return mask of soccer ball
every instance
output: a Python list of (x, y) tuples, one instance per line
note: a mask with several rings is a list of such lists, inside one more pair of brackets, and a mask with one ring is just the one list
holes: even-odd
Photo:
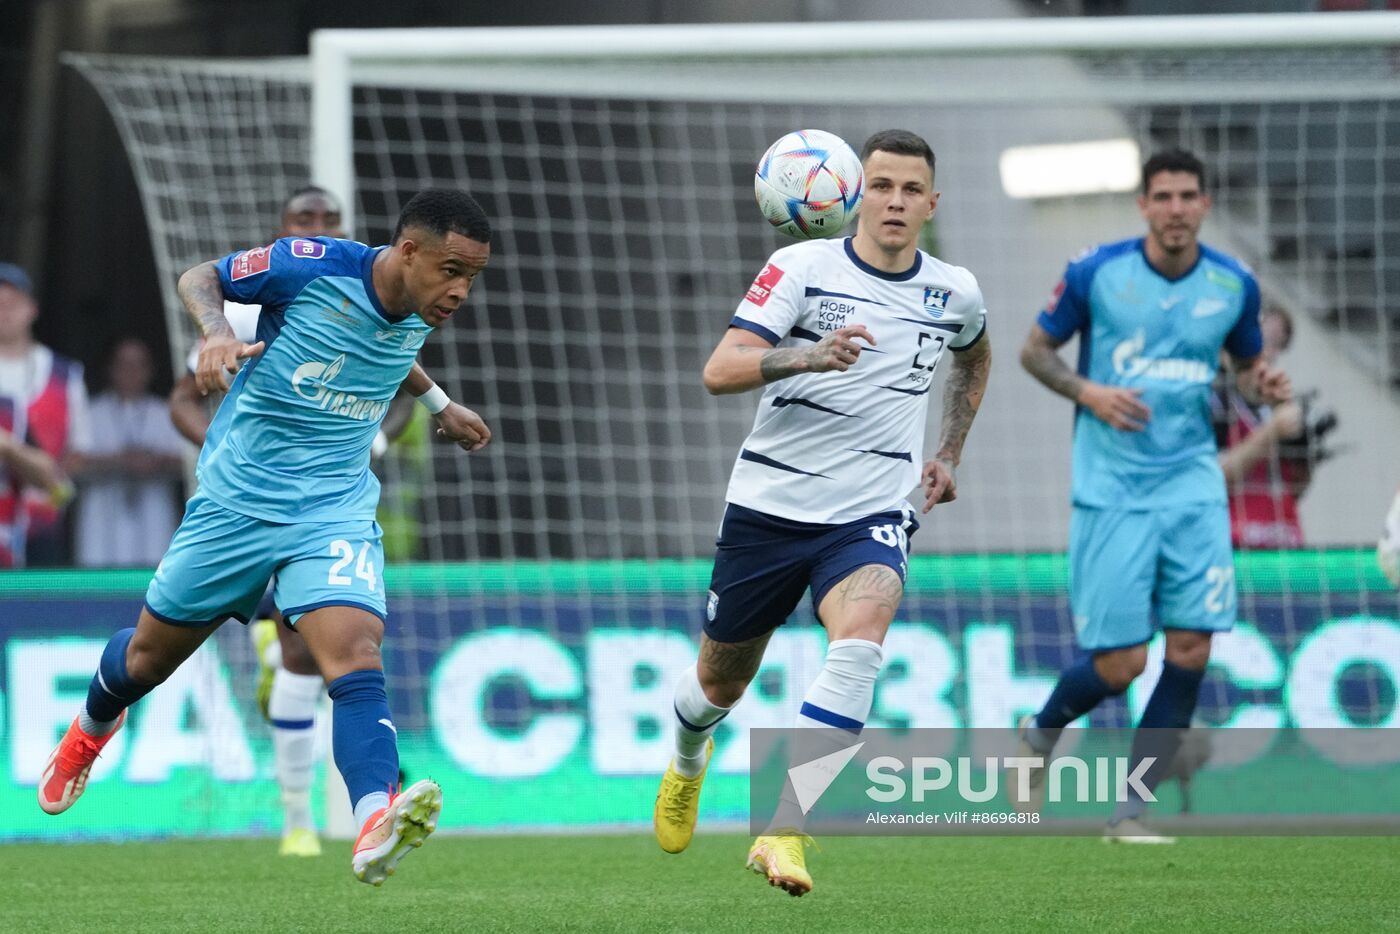
[(857, 214), (863, 195), (863, 174), (860, 158), (842, 138), (828, 132), (808, 129), (795, 131), (782, 137), (767, 150), (757, 165), (754, 182), (756, 200), (766, 219), (783, 233), (799, 239), (827, 238), (837, 236)]

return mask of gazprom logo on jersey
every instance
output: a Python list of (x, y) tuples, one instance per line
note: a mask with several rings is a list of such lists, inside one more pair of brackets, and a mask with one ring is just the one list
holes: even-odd
[(331, 385), (344, 367), (346, 356), (342, 353), (328, 363), (308, 362), (296, 368), (291, 377), (291, 386), (300, 397), (318, 405), (324, 411), (361, 421), (379, 419), (387, 412), (388, 403), (375, 400), (362, 399), (353, 394), (334, 390)]
[(946, 310), (947, 303), (951, 295), (951, 290), (946, 288), (932, 287), (924, 287), (923, 304), (925, 309), (933, 318), (940, 318)]
[(1133, 337), (1120, 342), (1112, 352), (1113, 368), (1118, 375), (1129, 378), (1142, 376), (1166, 381), (1208, 384), (1214, 379), (1214, 370), (1199, 360), (1180, 358), (1151, 358), (1142, 355), (1145, 345), (1145, 332), (1140, 328)]

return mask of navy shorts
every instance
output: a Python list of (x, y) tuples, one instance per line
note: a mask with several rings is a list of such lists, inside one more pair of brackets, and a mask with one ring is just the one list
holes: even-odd
[(783, 624), (799, 604), (804, 592), (810, 587), (814, 613), (832, 587), (863, 565), (878, 564), (889, 566), (904, 580), (907, 572), (908, 539), (919, 526), (911, 508), (873, 515), (839, 525), (803, 523), (728, 504), (722, 521), (705, 615), (704, 633), (716, 642), (735, 643), (762, 636)]

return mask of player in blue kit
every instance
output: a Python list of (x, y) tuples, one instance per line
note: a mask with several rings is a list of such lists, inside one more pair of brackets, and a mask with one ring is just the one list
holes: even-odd
[[(1070, 543), (1070, 596), (1078, 643), (1089, 655), (1063, 672), (1044, 708), (1021, 722), (1022, 755), (1048, 757), (1062, 729), (1108, 697), (1123, 693), (1146, 666), (1146, 645), (1158, 627), (1165, 631), (1167, 657), (1135, 736), (1132, 761), (1155, 758), (1142, 783), (1154, 788), (1191, 719), (1208, 660), (1212, 633), (1231, 630), (1235, 619), (1234, 570), (1225, 482), (1219, 465), (1208, 400), (1222, 347), (1232, 357), (1241, 391), (1265, 404), (1279, 404), (1291, 396), (1288, 377), (1260, 359), (1259, 286), (1240, 261), (1198, 242), (1197, 233), (1210, 208), (1202, 162), (1190, 153), (1174, 150), (1152, 155), (1143, 168), (1140, 211), (1149, 228), (1145, 237), (1101, 245), (1071, 262), (1048, 307), (1041, 313), (1021, 352), (1022, 365), (1048, 388), (1075, 402)], [(1171, 842), (1141, 825), (1145, 802), (1133, 794), (1115, 810), (1106, 837), (1127, 842)], [(1030, 799), (1015, 801), (1021, 809), (1038, 810), (1043, 801), (1045, 768), (1030, 770)], [(1078, 370), (1069, 369), (1056, 349), (1079, 334)]]
[[(926, 141), (906, 130), (874, 133), (862, 150), (866, 192), (855, 237), (802, 242), (775, 252), (756, 278), (703, 371), (705, 386), (714, 394), (762, 390), (752, 430), (738, 453), (726, 497), (697, 664), (683, 675), (675, 688), (675, 754), (662, 779), (654, 810), (654, 829), (662, 850), (679, 854), (692, 840), (702, 783), (713, 749), (712, 735), (756, 674), (771, 634), (796, 609), (806, 591), (829, 639), (825, 664), (803, 698), (796, 724), (816, 745), (854, 743), (871, 710), (886, 634), (903, 594), (909, 536), (919, 526), (905, 497), (921, 486), (924, 512), (956, 497), (955, 469), (986, 386), (991, 360), (982, 295), (974, 275), (919, 250), (919, 233), (935, 212), (934, 154)], [(810, 891), (813, 882), (805, 864), (804, 813), (789, 783), (774, 819), (749, 850), (748, 867), (795, 897)], [(924, 461), (924, 432), (934, 374), (947, 349), (953, 364), (943, 389), (943, 421), (937, 454)]]
[[(275, 604), (308, 645), (333, 701), (333, 750), (361, 829), (352, 854), (352, 870), (361, 881), (378, 884), (436, 827), (442, 796), (435, 782), (423, 780), (395, 794), (399, 761), (380, 654), (386, 610), (380, 526), (374, 521), (380, 485), (369, 469), (370, 448), (389, 404), (430, 333), (458, 311), (489, 258), (490, 224), (478, 204), (461, 191), (425, 191), (403, 208), (390, 246), (376, 247), (330, 238), (290, 238), (194, 267), (180, 279), (179, 294), (206, 337), (195, 376), (201, 392), (223, 387), (229, 392), (208, 430), (198, 469), (199, 487), (147, 592), (137, 626), (118, 632), (108, 643), (80, 713), (49, 760), (37, 794), (45, 812), (61, 813), (82, 795), (92, 762), (124, 721), (128, 708), (165, 679), (230, 615), (246, 620), (254, 611), (267, 581), (275, 576)], [(224, 315), (224, 300), (262, 305), (255, 344), (238, 340)], [(448, 435), (471, 451), (488, 444), (491, 432), (474, 414)]]

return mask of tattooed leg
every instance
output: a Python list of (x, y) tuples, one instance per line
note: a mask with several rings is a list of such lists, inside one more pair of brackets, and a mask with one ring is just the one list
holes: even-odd
[(818, 609), (818, 616), (827, 630), (829, 641), (848, 639), (861, 639), (878, 644), (882, 643), (903, 594), (903, 583), (896, 571), (884, 564), (869, 564), (857, 569), (829, 591)]
[(698, 677), (707, 697), (715, 704), (727, 707), (738, 701), (757, 671), (772, 632), (736, 644), (717, 642), (702, 634), (697, 670)]

